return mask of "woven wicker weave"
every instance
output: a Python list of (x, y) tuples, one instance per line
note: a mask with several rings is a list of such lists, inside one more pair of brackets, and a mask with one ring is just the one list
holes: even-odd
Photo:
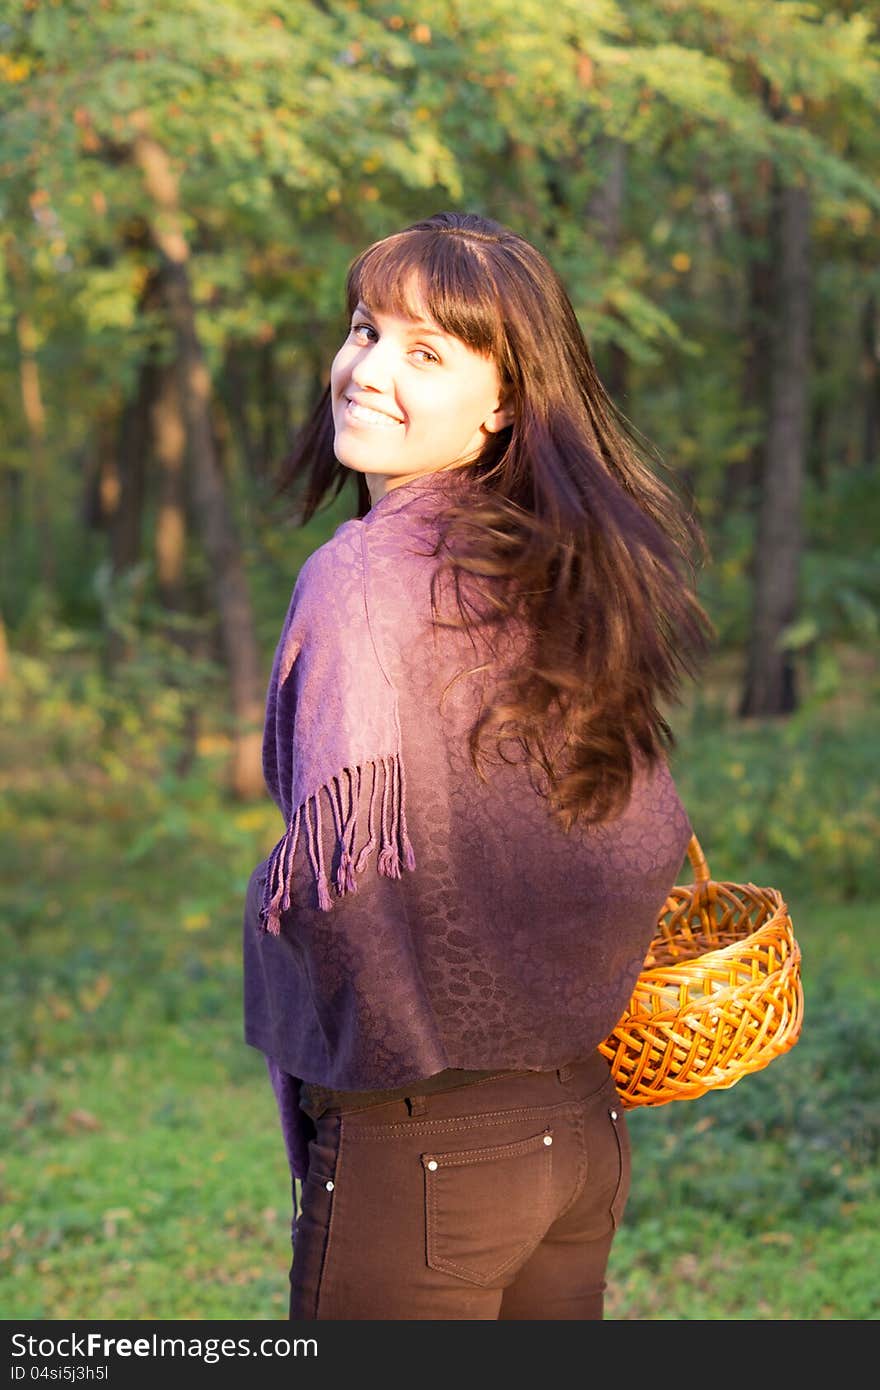
[(697, 1098), (710, 1089), (727, 1088), (791, 1049), (800, 1035), (803, 1017), (803, 996), (800, 972), (801, 955), (786, 904), (776, 889), (713, 880), (696, 835), (687, 848), (695, 883), (672, 888), (659, 920), (659, 933), (653, 941), (626, 1012), (600, 1050), (609, 1060), (624, 1108)]

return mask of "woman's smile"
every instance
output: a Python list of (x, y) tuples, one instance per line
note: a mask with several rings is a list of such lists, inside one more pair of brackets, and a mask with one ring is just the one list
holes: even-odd
[(346, 396), (345, 416), (349, 422), (362, 424), (368, 427), (388, 428), (403, 424), (400, 418), (377, 408), (355, 400), (350, 396)]

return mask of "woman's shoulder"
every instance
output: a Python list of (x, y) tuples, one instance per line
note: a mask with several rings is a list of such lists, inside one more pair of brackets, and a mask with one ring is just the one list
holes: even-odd
[(437, 563), (436, 548), (437, 488), (421, 488), (393, 491), (362, 518), (352, 518), (340, 524), (331, 536), (311, 553), (301, 567), (294, 591), (294, 609), (326, 619), (333, 610), (344, 609), (350, 617), (354, 606), (372, 621), (385, 622), (399, 631), (408, 629), (408, 619), (421, 621), (430, 607), (430, 582)]
[(351, 583), (361, 583), (363, 564), (361, 537), (362, 522), (354, 518), (339, 525), (333, 535), (312, 551), (300, 567), (294, 589), (294, 599), (304, 602), (313, 594), (319, 597), (328, 587), (337, 589)]
[(330, 537), (312, 551), (301, 568), (300, 575), (312, 576), (321, 574), (339, 563), (361, 563), (363, 520), (355, 518), (341, 523)]

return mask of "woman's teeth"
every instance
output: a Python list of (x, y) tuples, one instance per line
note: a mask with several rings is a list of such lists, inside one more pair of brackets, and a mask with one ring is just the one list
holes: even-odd
[(354, 420), (367, 425), (390, 428), (398, 425), (402, 422), (381, 412), (348, 401), (346, 407), (346, 414)]

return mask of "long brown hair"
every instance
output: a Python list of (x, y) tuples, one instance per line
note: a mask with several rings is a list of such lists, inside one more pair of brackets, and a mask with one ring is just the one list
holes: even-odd
[[(653, 765), (676, 743), (673, 732), (657, 706), (658, 700), (679, 702), (682, 677), (693, 676), (717, 633), (695, 594), (695, 573), (709, 552), (690, 497), (682, 497), (657, 474), (668, 470), (606, 394), (563, 283), (543, 255), (522, 236), (494, 221), (471, 213), (441, 212), (372, 244), (351, 263), (346, 288), (349, 313), (361, 301), (374, 311), (407, 315), (426, 310), (445, 331), (495, 362), (513, 408), (513, 424), (490, 437), (478, 459), (456, 469), (474, 484), (465, 501), (452, 502), (442, 514), (432, 598), (444, 574), (452, 576), (460, 614), (454, 624), (471, 628), (474, 584), (484, 596), (479, 625), (526, 621), (532, 658), (506, 673), (469, 733), (470, 756), (477, 775), (493, 739), (500, 757), (509, 738), (547, 775), (547, 797), (563, 825), (606, 821), (623, 811), (632, 790), (636, 749)], [(339, 495), (351, 473), (335, 459), (329, 385), (280, 468), (276, 496), (300, 487), (300, 525), (308, 522), (326, 497)], [(359, 516), (370, 508), (365, 478), (358, 474)]]

